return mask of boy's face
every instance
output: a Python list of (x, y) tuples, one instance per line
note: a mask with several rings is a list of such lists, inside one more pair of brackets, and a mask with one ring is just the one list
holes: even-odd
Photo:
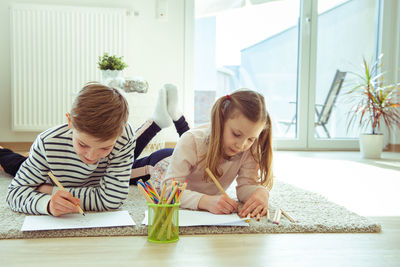
[(116, 142), (117, 138), (112, 139), (105, 141), (101, 141), (98, 139), (85, 133), (77, 131), (76, 129), (72, 129), (73, 133), (72, 138), (73, 142), (73, 146), (80, 159), (87, 164), (96, 164), (101, 158), (105, 158), (112, 150)]
[(245, 151), (249, 149), (257, 139), (264, 128), (265, 122), (253, 122), (246, 118), (242, 113), (238, 113), (232, 118), (226, 120), (224, 125), (223, 136), (223, 149), (225, 156), (231, 157), (237, 154)]
[(106, 141), (102, 141), (97, 138), (83, 132), (81, 132), (73, 128), (72, 125), (69, 112), (65, 115), (68, 119), (68, 125), (71, 130), (72, 128), (72, 136), (73, 146), (77, 154), (82, 161), (87, 164), (95, 164), (102, 158), (104, 158), (110, 153), (114, 146), (118, 137)]

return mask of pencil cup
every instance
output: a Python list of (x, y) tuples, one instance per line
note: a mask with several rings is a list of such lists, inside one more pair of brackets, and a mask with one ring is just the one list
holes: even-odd
[(147, 203), (148, 207), (148, 241), (158, 243), (168, 243), (177, 241), (179, 238), (179, 207), (180, 203), (172, 204), (159, 204)]

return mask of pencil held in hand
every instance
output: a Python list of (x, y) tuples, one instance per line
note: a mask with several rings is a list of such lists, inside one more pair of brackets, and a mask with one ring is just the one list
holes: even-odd
[[(67, 191), (58, 180), (52, 173), (53, 172), (48, 172), (49, 177), (52, 179), (52, 180), (61, 190), (66, 191)], [(79, 213), (83, 215), (84, 217), (85, 215), (83, 211), (79, 205), (77, 205), (77, 206)]]
[(229, 197), (224, 190), (216, 178), (207, 166), (206, 171), (207, 173), (216, 185), (219, 190), (221, 193), (222, 194), (228, 197)]

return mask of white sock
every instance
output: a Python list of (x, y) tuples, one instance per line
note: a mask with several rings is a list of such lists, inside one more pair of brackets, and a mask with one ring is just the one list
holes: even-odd
[(177, 87), (175, 85), (171, 84), (165, 84), (164, 87), (166, 88), (167, 94), (167, 108), (169, 115), (173, 121), (176, 121), (183, 115), (181, 111), (179, 110), (178, 95)]
[(159, 91), (158, 98), (155, 110), (153, 114), (153, 121), (161, 128), (166, 128), (172, 124), (171, 118), (169, 116), (167, 109), (167, 94), (166, 90), (163, 86)]

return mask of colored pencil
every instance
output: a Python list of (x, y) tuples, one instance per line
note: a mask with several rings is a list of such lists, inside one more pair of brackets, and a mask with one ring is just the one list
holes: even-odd
[(142, 186), (144, 190), (147, 194), (152, 200), (153, 203), (159, 203), (159, 196), (155, 189), (147, 182), (143, 182), (141, 178), (140, 180), (138, 180), (137, 184)]
[(219, 190), (221, 193), (222, 194), (228, 197), (229, 197), (224, 190), (216, 178), (207, 166), (206, 171), (207, 173), (216, 185)]
[(171, 204), (171, 202), (175, 195), (178, 189), (178, 186), (175, 186), (172, 190), (170, 195), (167, 201), (166, 200), (166, 204)]
[[(52, 172), (49, 171), (48, 174), (49, 176), (56, 185), (62, 190), (66, 192), (68, 192), (62, 185), (58, 180), (52, 173)], [(79, 205), (77, 205), (77, 206), (79, 213), (83, 215), (84, 217), (85, 215), (83, 211)]]
[(273, 220), (273, 224), (279, 224), (280, 219), (281, 215), (281, 210), (278, 208), (275, 212)]
[(251, 218), (251, 216), (249, 212), (248, 215), (247, 214), (245, 222), (249, 223)]
[(160, 199), (160, 195), (158, 193), (151, 180), (150, 179), (147, 181), (154, 190), (155, 193), (159, 200), (162, 201)]
[[(168, 215), (158, 234), (157, 238), (160, 240), (166, 228), (168, 227), (167, 234), (167, 239), (171, 238), (170, 237), (172, 220), (172, 217), (174, 213), (175, 207), (170, 210)], [(186, 187), (187, 183), (185, 182), (183, 186), (181, 188), (181, 193), (187, 188)], [(176, 203), (178, 203), (182, 194), (181, 194), (180, 194), (178, 198)], [(175, 192), (177, 192), (178, 185), (174, 189)], [(171, 196), (170, 197), (171, 199)]]
[(138, 183), (137, 182), (137, 187), (138, 185), (139, 190), (145, 198), (146, 199), (148, 203), (154, 203), (153, 199), (152, 199), (143, 187), (142, 184)]
[(282, 216), (283, 214), (290, 222), (295, 223), (296, 221), (283, 210), (281, 209)]
[(165, 182), (164, 184), (161, 192), (160, 199), (160, 204), (163, 204), (164, 199), (167, 187)]

